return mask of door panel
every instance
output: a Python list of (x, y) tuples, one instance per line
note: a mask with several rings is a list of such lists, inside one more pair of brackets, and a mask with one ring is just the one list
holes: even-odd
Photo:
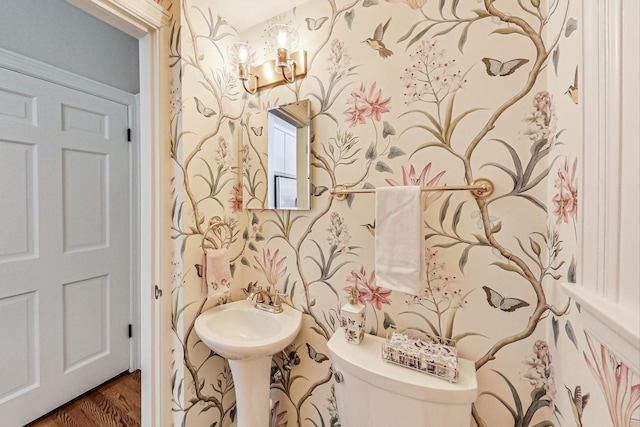
[(128, 124), (127, 106), (0, 68), (0, 343), (0, 415), (3, 425), (19, 427), (129, 368), (130, 351), (128, 334), (129, 315), (129, 143), (125, 141)]

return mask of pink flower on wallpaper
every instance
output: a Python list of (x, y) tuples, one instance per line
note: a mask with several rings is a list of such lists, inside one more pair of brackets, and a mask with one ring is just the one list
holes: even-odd
[(263, 272), (269, 285), (274, 286), (285, 274), (287, 270), (287, 266), (285, 265), (286, 257), (278, 259), (279, 249), (278, 249), (271, 255), (270, 249), (263, 249), (262, 261), (256, 256), (253, 257), (257, 265), (253, 265), (255, 270)]
[(391, 3), (402, 3), (406, 4), (410, 7), (415, 10), (418, 9), (422, 7), (426, 4), (426, 0), (386, 0), (386, 2)]
[(558, 177), (555, 182), (555, 187), (559, 192), (552, 198), (555, 208), (554, 213), (556, 216), (556, 223), (559, 224), (563, 222), (568, 224), (570, 216), (575, 221), (577, 214), (578, 205), (577, 176), (577, 158), (570, 167), (569, 160), (565, 159), (563, 167), (558, 170)]
[(448, 59), (444, 49), (439, 48), (437, 40), (431, 39), (422, 41), (410, 57), (411, 62), (405, 69), (404, 74), (399, 78), (403, 81), (405, 101), (407, 105), (419, 101), (440, 105), (449, 95), (462, 88), (466, 83), (463, 72), (458, 68), (455, 59)]
[(389, 298), (391, 291), (374, 285), (375, 279), (375, 273), (373, 270), (368, 276), (367, 273), (363, 266), (358, 270), (353, 270), (346, 280), (354, 285), (343, 289), (350, 295), (354, 286), (357, 290), (359, 302), (363, 304), (369, 303), (378, 310), (381, 310), (383, 304), (390, 304), (391, 300)]
[(367, 92), (364, 84), (361, 84), (359, 89), (351, 92), (351, 97), (347, 100), (347, 104), (352, 105), (342, 113), (346, 115), (350, 127), (354, 127), (358, 124), (364, 124), (367, 118), (377, 121), (381, 121), (383, 113), (389, 112), (390, 97), (383, 98), (380, 88), (376, 93), (376, 83), (374, 82)]
[(287, 411), (277, 412), (279, 411), (280, 401), (278, 400), (273, 406), (271, 410), (271, 418), (269, 423), (270, 427), (287, 427), (289, 421), (286, 421), (286, 417)]
[(230, 192), (231, 196), (228, 200), (233, 213), (241, 212), (243, 207), (242, 206), (243, 202), (242, 195), (242, 187), (241, 183), (236, 183), (232, 188)]
[(638, 382), (638, 377), (626, 365), (622, 363), (601, 344), (598, 352), (589, 334), (584, 331), (590, 353), (590, 357), (583, 351), (583, 356), (589, 368), (601, 387), (609, 412), (614, 427), (632, 427), (634, 413), (640, 409), (640, 383), (633, 384), (634, 380)]
[[(426, 187), (437, 186), (441, 178), (445, 173), (447, 171), (441, 171), (432, 178), (428, 178), (432, 165), (430, 161), (421, 171), (420, 175), (416, 175), (416, 171), (413, 165), (411, 165), (408, 171), (404, 166), (402, 167), (403, 183), (404, 186), (416, 186)], [(443, 193), (438, 191), (439, 192), (425, 192), (422, 197), (423, 205), (423, 210), (426, 210), (429, 205), (436, 200), (441, 197)], [(386, 179), (387, 183), (392, 186), (396, 186), (401, 185), (390, 179)]]
[(261, 107), (265, 110), (267, 110), (273, 107), (276, 107), (280, 105), (279, 97), (272, 102), (268, 100), (267, 102), (263, 103), (263, 107)]

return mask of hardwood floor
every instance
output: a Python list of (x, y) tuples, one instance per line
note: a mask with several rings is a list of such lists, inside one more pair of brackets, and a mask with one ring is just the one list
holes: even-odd
[(113, 379), (99, 387), (85, 394), (28, 425), (27, 427), (131, 427), (140, 426), (141, 411), (140, 384), (140, 370), (128, 374), (124, 374)]

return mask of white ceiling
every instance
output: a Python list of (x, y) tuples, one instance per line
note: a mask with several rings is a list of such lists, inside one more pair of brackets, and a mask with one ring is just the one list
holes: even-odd
[(310, 0), (218, 0), (214, 12), (225, 20), (241, 33), (245, 30), (255, 25), (281, 13), (289, 10), (301, 4), (305, 3)]

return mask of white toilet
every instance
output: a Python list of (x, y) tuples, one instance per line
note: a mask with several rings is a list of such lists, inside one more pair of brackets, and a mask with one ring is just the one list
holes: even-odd
[(366, 334), (361, 344), (357, 345), (346, 342), (342, 329), (338, 329), (329, 341), (328, 346), (336, 378), (335, 391), (341, 427), (387, 427), (391, 426), (414, 427), (469, 427), (471, 423), (471, 405), (477, 397), (477, 384), (475, 368), (471, 361), (459, 359), (459, 374), (457, 383), (451, 383), (443, 379), (384, 361), (381, 355), (381, 348), (384, 338)]

